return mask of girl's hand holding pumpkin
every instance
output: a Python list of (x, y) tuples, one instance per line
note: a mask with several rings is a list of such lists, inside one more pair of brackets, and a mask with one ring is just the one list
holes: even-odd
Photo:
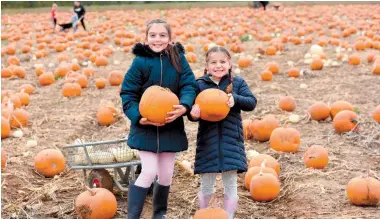
[(192, 111), (191, 109), (190, 115), (191, 115), (193, 119), (199, 119), (200, 117), (200, 108), (198, 104), (196, 104), (192, 106)]
[(231, 93), (229, 95), (228, 93), (229, 101), (228, 99), (227, 104), (231, 109), (233, 107), (235, 103), (234, 100), (234, 99)]
[(141, 118), (139, 122), (141, 125), (150, 125), (159, 126), (163, 126), (166, 124), (156, 123), (155, 123), (151, 121), (146, 118)]
[(187, 110), (186, 109), (183, 105), (173, 105), (173, 108), (176, 110), (167, 113), (167, 117), (168, 116), (165, 120), (166, 120), (166, 123), (168, 123), (172, 122), (179, 117), (186, 113)]

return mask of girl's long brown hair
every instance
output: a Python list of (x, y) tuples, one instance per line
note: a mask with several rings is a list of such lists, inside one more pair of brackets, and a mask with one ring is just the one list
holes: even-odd
[[(177, 72), (181, 72), (180, 57), (180, 55), (178, 49), (175, 47), (174, 43), (169, 43), (167, 49), (168, 54), (170, 62), (174, 67), (177, 71)], [(165, 21), (160, 19), (156, 19), (151, 21), (147, 24), (146, 33), (146, 38), (148, 38), (148, 33), (153, 24), (163, 24), (167, 31), (168, 31), (169, 39), (171, 42), (172, 34), (171, 28), (170, 25)]]
[[(219, 46), (214, 46), (207, 51), (205, 57), (206, 55), (206, 64), (209, 60), (209, 57), (211, 53), (216, 52), (221, 52), (225, 54), (229, 60), (231, 60), (231, 56), (228, 50), (223, 47)], [(226, 89), (226, 93), (232, 93), (233, 85), (232, 67), (231, 65), (231, 67), (228, 71), (228, 75), (230, 83), (227, 87)], [(207, 74), (207, 69), (205, 69), (204, 72), (204, 74)]]

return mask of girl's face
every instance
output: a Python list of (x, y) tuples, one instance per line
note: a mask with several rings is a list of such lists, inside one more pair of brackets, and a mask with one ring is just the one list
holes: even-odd
[(149, 47), (155, 52), (160, 52), (167, 48), (167, 47), (169, 43), (169, 34), (167, 30), (164, 25), (165, 24), (158, 23), (160, 24), (153, 24), (149, 30), (148, 33), (146, 42)]
[(225, 53), (221, 52), (213, 52), (209, 54), (208, 60), (206, 64), (206, 69), (215, 79), (219, 80), (228, 73), (228, 71), (231, 67), (231, 61)]

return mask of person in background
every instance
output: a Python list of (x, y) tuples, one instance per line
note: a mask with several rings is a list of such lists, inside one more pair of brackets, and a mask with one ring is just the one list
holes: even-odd
[(86, 12), (84, 7), (83, 6), (79, 1), (75, 1), (74, 4), (74, 12), (77, 14), (78, 18), (80, 21), (85, 31), (87, 31), (86, 28), (84, 21), (85, 15)]
[(51, 19), (53, 23), (53, 29), (55, 33), (55, 29), (57, 22), (56, 16), (57, 8), (57, 4), (53, 3), (55, 4), (52, 4), (51, 13)]

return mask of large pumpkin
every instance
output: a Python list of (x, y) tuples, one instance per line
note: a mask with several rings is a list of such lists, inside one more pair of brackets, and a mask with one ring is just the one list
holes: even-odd
[(144, 92), (140, 101), (139, 106), (139, 110), (142, 116), (142, 117), (146, 118), (150, 121), (163, 124), (165, 123), (165, 118), (167, 117), (167, 113), (174, 110), (173, 105), (178, 105), (179, 101), (178, 97), (168, 89), (158, 86), (151, 86)]
[(62, 172), (65, 168), (65, 158), (61, 151), (56, 149), (46, 149), (41, 151), (35, 156), (34, 163), (35, 170), (40, 174), (47, 177), (52, 177)]
[(212, 89), (207, 89), (203, 91), (196, 97), (195, 104), (198, 104), (200, 108), (200, 114), (201, 119), (208, 121), (216, 122), (224, 119), (228, 114), (230, 110), (230, 109), (227, 104), (228, 100), (228, 97), (226, 93), (218, 89), (210, 88)]
[(104, 188), (93, 188), (78, 195), (75, 201), (75, 209), (76, 213), (84, 219), (110, 219), (116, 214), (117, 208), (117, 202), (115, 196), (108, 190)]
[(300, 142), (300, 134), (297, 130), (293, 128), (284, 127), (280, 127), (275, 129), (272, 133), (270, 137), (270, 142), (271, 148), (277, 151), (290, 152), (294, 152), (298, 151), (299, 146)]
[(333, 120), (333, 124), (334, 128), (337, 133), (342, 133), (351, 131), (357, 131), (359, 127), (355, 127), (358, 122), (358, 117), (356, 113), (349, 110), (343, 110), (336, 115)]
[(380, 181), (374, 178), (370, 177), (362, 178), (364, 177), (355, 177), (348, 182), (346, 189), (348, 199), (355, 205), (371, 205), (373, 206), (377, 204), (380, 200)]
[(306, 166), (308, 168), (323, 169), (328, 163), (328, 150), (325, 148), (319, 145), (314, 145), (310, 147), (309, 147), (305, 153), (303, 158)]
[(252, 177), (250, 185), (250, 193), (253, 200), (258, 201), (270, 201), (276, 198), (280, 193), (280, 183), (277, 177), (276, 177), (272, 174), (268, 173), (264, 173), (260, 172), (260, 173)]
[(201, 209), (197, 210), (194, 216), (194, 219), (228, 219), (229, 217), (227, 212), (221, 208), (204, 208), (206, 209)]

